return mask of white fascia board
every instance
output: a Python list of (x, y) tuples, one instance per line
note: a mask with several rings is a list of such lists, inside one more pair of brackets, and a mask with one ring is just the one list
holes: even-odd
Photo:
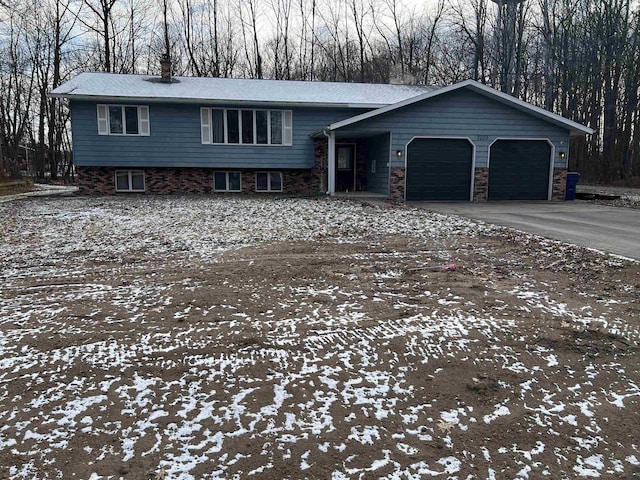
[(520, 110), (530, 113), (536, 116), (541, 117), (553, 123), (569, 129), (572, 134), (591, 134), (595, 132), (590, 128), (538, 107), (482, 84), (473, 80), (467, 80), (462, 82), (419, 95), (394, 104), (385, 106), (329, 125), (329, 130), (336, 130), (344, 127), (418, 102), (450, 92), (456, 90), (467, 87), (483, 95), (495, 98), (503, 103), (509, 104)]
[(361, 108), (376, 109), (386, 104), (368, 104), (312, 102), (298, 102), (235, 100), (221, 100), (213, 98), (146, 97), (124, 96), (80, 95), (69, 93), (49, 93), (48, 96), (54, 98), (85, 101), (108, 102), (127, 102), (150, 103), (173, 103), (196, 104), (227, 105), (239, 105), (273, 107), (308, 107), (331, 108)]

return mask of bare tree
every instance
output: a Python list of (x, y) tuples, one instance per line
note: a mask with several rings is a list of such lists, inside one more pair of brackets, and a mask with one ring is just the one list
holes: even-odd
[(97, 34), (102, 38), (103, 54), (104, 54), (103, 63), (104, 72), (112, 72), (112, 29), (111, 14), (117, 0), (84, 0), (84, 3), (95, 16), (95, 22), (89, 22), (79, 15), (78, 18), (85, 26)]
[(298, 0), (299, 11), (300, 15), (300, 35), (298, 49), (298, 72), (297, 77), (304, 80), (313, 80), (314, 76), (316, 35), (315, 37), (317, 0)]
[(8, 162), (9, 170), (15, 175), (19, 169), (18, 162), (19, 148), (31, 126), (30, 119), (35, 80), (35, 71), (31, 69), (28, 54), (24, 50), (24, 31), (21, 31), (17, 16), (18, 12), (11, 10), (8, 16), (8, 29), (5, 40), (0, 48), (0, 98), (0, 147), (4, 144), (5, 151), (0, 152), (0, 163)]
[(242, 35), (244, 43), (245, 58), (249, 69), (249, 75), (254, 78), (263, 78), (263, 58), (258, 33), (257, 19), (258, 17), (258, 0), (240, 0), (238, 4), (238, 9)]

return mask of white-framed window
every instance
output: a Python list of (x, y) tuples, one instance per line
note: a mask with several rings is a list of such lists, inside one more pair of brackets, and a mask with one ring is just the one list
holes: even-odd
[(277, 192), (283, 190), (282, 179), (282, 172), (256, 172), (255, 183), (256, 181), (256, 186), (255, 190), (258, 192)]
[(292, 146), (292, 110), (232, 109), (201, 107), (201, 140), (203, 144), (262, 145)]
[(223, 192), (241, 192), (241, 176), (240, 172), (234, 171), (214, 171), (214, 191)]
[(150, 136), (149, 115), (149, 106), (130, 105), (97, 104), (98, 135), (128, 136)]
[(115, 186), (116, 192), (145, 192), (145, 175), (143, 170), (115, 170)]

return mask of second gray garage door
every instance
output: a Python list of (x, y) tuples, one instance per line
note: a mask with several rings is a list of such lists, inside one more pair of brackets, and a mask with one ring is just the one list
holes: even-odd
[(488, 200), (548, 200), (551, 147), (545, 140), (498, 140), (491, 147), (489, 165), (489, 183)]
[(412, 140), (407, 147), (406, 198), (410, 201), (469, 201), (470, 197), (473, 148), (469, 141), (461, 139), (429, 138), (420, 138)]

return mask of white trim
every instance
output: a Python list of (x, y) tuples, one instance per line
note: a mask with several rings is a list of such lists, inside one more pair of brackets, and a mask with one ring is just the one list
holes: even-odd
[(329, 130), (334, 130), (410, 105), (431, 98), (453, 91), (464, 88), (469, 88), (477, 92), (493, 98), (556, 124), (570, 130), (571, 134), (577, 135), (586, 134), (593, 134), (595, 130), (528, 103), (482, 84), (473, 80), (467, 80), (455, 84), (432, 91), (389, 105), (328, 125)]
[[(118, 192), (135, 193), (146, 192), (146, 175), (144, 169), (132, 169), (134, 170), (126, 169), (118, 169), (114, 171), (114, 177), (115, 191)], [(128, 176), (128, 189), (119, 189), (117, 181), (118, 173), (124, 173), (126, 172)], [(143, 189), (133, 189), (133, 185), (132, 176), (135, 173), (142, 174), (143, 182)]]
[[(254, 179), (255, 183), (255, 189), (254, 187), (255, 192), (267, 193), (270, 192), (283, 192), (284, 188), (283, 182), (284, 180), (283, 175), (281, 171), (256, 171)], [(263, 173), (268, 174), (267, 190), (258, 190), (257, 175)], [(271, 174), (280, 174), (280, 183), (281, 188), (278, 190), (271, 189)]]
[(150, 136), (150, 120), (149, 107), (144, 105), (140, 105), (142, 106), (138, 106), (138, 128), (140, 136)]
[[(222, 109), (223, 113), (223, 130), (224, 128), (223, 135), (224, 144), (228, 144), (228, 134), (227, 113), (227, 109), (224, 108)], [(212, 144), (214, 144), (214, 142), (212, 140)], [(217, 142), (215, 144), (219, 144)], [(213, 110), (213, 108), (210, 109)], [(213, 120), (213, 115), (212, 118)]]
[(283, 145), (289, 146), (293, 144), (293, 115), (292, 110), (283, 110), (282, 127), (283, 131), (282, 135)]
[(243, 143), (243, 117), (243, 109), (239, 108), (238, 110), (237, 108), (238, 114), (238, 144), (245, 145), (249, 145)]
[(201, 144), (211, 144), (213, 139), (212, 126), (212, 109), (202, 107), (200, 110), (201, 132)]
[(109, 135), (109, 121), (108, 108), (106, 104), (97, 104), (97, 117), (98, 135), (105, 136)]
[[(217, 170), (213, 172), (213, 192), (242, 192), (242, 174), (240, 171), (232, 170)], [(230, 185), (229, 178), (229, 173), (238, 173), (240, 182), (239, 189), (235, 190), (230, 189), (229, 186)], [(216, 185), (215, 178), (216, 173), (225, 173), (225, 184), (226, 188), (222, 190), (216, 189)]]
[(545, 141), (550, 147), (549, 174), (548, 186), (547, 201), (551, 201), (553, 192), (553, 177), (555, 162), (555, 145), (549, 138), (543, 137), (496, 137), (488, 146), (487, 151), (488, 155), (487, 160), (487, 169), (488, 173), (487, 178), (487, 201), (489, 201), (490, 185), (490, 176), (491, 172), (490, 168), (491, 152), (492, 146), (498, 141)]
[(328, 147), (328, 153), (327, 151), (328, 159), (328, 193), (331, 195), (335, 194), (335, 149), (336, 145), (335, 138), (335, 131), (329, 132)]
[(255, 109), (253, 111), (253, 144), (257, 145), (258, 144), (257, 139), (257, 111), (259, 110)]
[[(233, 146), (288, 147), (293, 145), (293, 114), (291, 110), (278, 109), (244, 108), (201, 107), (201, 112), (205, 109), (209, 111), (209, 120), (210, 142), (203, 142), (201, 134), (201, 144)], [(276, 111), (281, 112), (282, 126), (282, 143), (275, 144), (271, 143), (271, 113)], [(243, 111), (251, 111), (253, 116), (253, 143), (243, 143), (242, 119), (243, 115)], [(223, 142), (213, 142), (213, 116), (211, 112), (214, 110), (223, 111)], [(257, 143), (257, 111), (262, 111), (266, 112), (267, 122), (267, 144)], [(234, 110), (238, 112), (238, 131), (239, 135), (237, 143), (229, 143), (229, 126), (227, 116), (229, 110)], [(285, 143), (285, 118), (288, 111), (290, 115), (291, 123), (289, 130), (291, 141), (290, 143)], [(202, 112), (200, 117), (201, 127), (201, 132), (205, 127), (202, 122)]]
[(404, 165), (405, 170), (404, 181), (404, 199), (406, 202), (407, 194), (408, 166), (408, 147), (410, 143), (417, 139), (435, 139), (458, 140), (466, 140), (472, 145), (472, 153), (471, 174), (470, 183), (469, 202), (473, 202), (474, 194), (475, 173), (476, 157), (476, 144), (469, 137), (457, 136), (414, 136), (404, 145), (404, 158), (405, 156)]
[[(144, 105), (118, 104), (97, 104), (98, 135), (105, 136), (124, 136), (129, 137), (150, 136), (150, 127), (149, 110), (148, 106)], [(121, 111), (122, 133), (115, 133), (111, 132), (110, 111), (108, 110), (112, 107), (118, 107)], [(138, 133), (126, 133), (126, 108), (136, 108)], [(142, 109), (146, 109), (146, 129), (144, 132), (143, 129), (141, 114)], [(105, 118), (101, 114), (101, 109), (106, 116)]]
[[(392, 166), (393, 144), (393, 132), (389, 131), (389, 151), (386, 164), (387, 168), (387, 173), (388, 178), (387, 187), (387, 196), (390, 197), (391, 195), (391, 174)], [(406, 200), (406, 187), (405, 185), (404, 199)], [(405, 183), (406, 181), (406, 168), (405, 170)]]
[(51, 98), (82, 100), (105, 103), (106, 102), (130, 102), (198, 104), (209, 103), (215, 103), (219, 105), (232, 106), (243, 105), (265, 109), (277, 109), (282, 107), (293, 108), (307, 107), (330, 108), (364, 109), (376, 109), (388, 105), (385, 103), (363, 103), (341, 102), (314, 102), (276, 101), (266, 101), (235, 99), (230, 100), (214, 98), (159, 97), (112, 95), (76, 95), (69, 92), (67, 93), (50, 93), (47, 95)]

